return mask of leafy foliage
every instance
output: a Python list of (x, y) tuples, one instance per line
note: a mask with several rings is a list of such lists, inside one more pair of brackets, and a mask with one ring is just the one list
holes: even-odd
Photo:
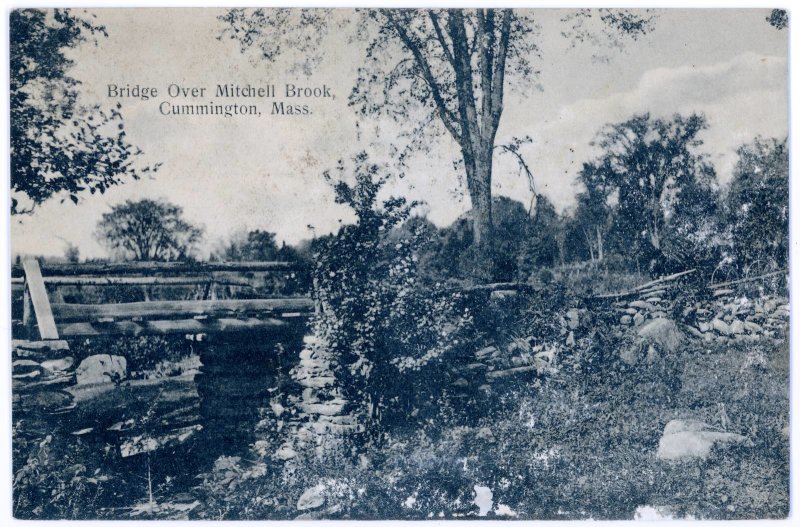
[(725, 209), (720, 227), (728, 230), (733, 252), (738, 264), (744, 268), (754, 266), (762, 271), (785, 267), (788, 263), (789, 199), (789, 153), (787, 140), (756, 138), (753, 142), (741, 146), (737, 151), (739, 158), (734, 170), (734, 176), (725, 199)]
[(98, 225), (97, 236), (109, 249), (125, 259), (140, 261), (162, 261), (181, 260), (189, 258), (202, 236), (202, 229), (183, 220), (183, 211), (181, 207), (161, 200), (142, 199), (138, 201), (128, 200), (121, 204), (113, 206), (111, 211), (103, 215)]
[[(716, 211), (715, 173), (705, 156), (696, 152), (702, 141), (698, 136), (707, 126), (705, 116), (694, 114), (687, 117), (676, 115), (669, 119), (656, 119), (643, 113), (621, 123), (609, 125), (600, 133), (596, 145), (603, 152), (597, 161), (585, 164), (581, 173), (581, 180), (586, 189), (579, 197), (579, 209), (576, 216), (596, 230), (586, 235), (591, 254), (599, 254), (604, 244), (604, 229), (611, 223), (609, 234), (617, 252), (630, 255), (637, 267), (644, 265), (654, 272), (663, 273), (671, 267), (693, 266), (694, 249), (702, 246), (711, 234), (706, 226), (712, 222)], [(690, 244), (688, 248), (671, 242), (670, 235)]]
[(110, 109), (81, 106), (79, 94), (80, 82), (68, 75), (73, 62), (67, 58), (67, 52), (91, 39), (106, 35), (105, 27), (94, 24), (90, 17), (76, 15), (69, 9), (40, 10), (36, 9), (18, 9), (10, 12), (10, 94), (11, 214), (28, 213), (51, 196), (63, 192), (76, 204), (82, 191), (101, 192), (129, 177), (134, 179), (158, 169), (158, 165), (142, 167), (136, 164), (141, 150), (128, 143), (119, 104)]
[(770, 14), (766, 19), (768, 23), (777, 29), (780, 30), (787, 28), (789, 23), (789, 20), (787, 11), (783, 9), (773, 9)]
[[(404, 144), (391, 153), (402, 167), (409, 154), (428, 150), (434, 139), (446, 132), (457, 144), (473, 211), (473, 251), (471, 275), (481, 281), (491, 280), (495, 239), (492, 211), (492, 163), (507, 83), (513, 85), (514, 79), (528, 86), (539, 77), (533, 62), (539, 55), (538, 28), (530, 11), (505, 9), (363, 9), (355, 31), (355, 39), (366, 43), (365, 59), (350, 97), (350, 103), (360, 117), (388, 117), (402, 123), (417, 123), (401, 132)], [(239, 42), (242, 51), (256, 48), (265, 60), (272, 61), (281, 53), (283, 41), (293, 42), (297, 35), (285, 29), (300, 23), (299, 36), (311, 32), (299, 46), (299, 51), (313, 47), (327, 31), (333, 17), (321, 17), (313, 10), (301, 10), (293, 16), (283, 10), (232, 10), (219, 18), (227, 24), (223, 34)], [(597, 18), (606, 35), (613, 34), (621, 41), (621, 35), (637, 37), (652, 30), (653, 15), (643, 18), (631, 11), (583, 10), (580, 20)], [(590, 30), (576, 28), (582, 35), (595, 34)], [(511, 146), (505, 150), (514, 153), (517, 147)], [(304, 55), (301, 62), (310, 60)]]
[[(442, 364), (443, 356), (466, 343), (458, 337), (469, 328), (470, 314), (457, 299), (442, 295), (441, 290), (419, 289), (417, 245), (413, 237), (389, 240), (391, 231), (408, 218), (414, 205), (401, 198), (386, 198), (381, 207), (377, 206), (378, 193), (387, 176), (381, 174), (382, 168), (371, 163), (363, 153), (354, 159), (355, 184), (349, 185), (341, 178), (335, 181), (327, 174), (335, 189), (338, 202), (348, 205), (355, 212), (357, 223), (343, 226), (337, 234), (326, 241), (315, 258), (314, 277), (314, 296), (321, 310), (313, 325), (315, 334), (336, 357), (334, 371), (347, 399), (379, 429), (382, 421), (390, 420), (402, 414), (401, 392), (408, 393), (411, 387), (400, 373)], [(344, 176), (347, 168), (341, 163), (339, 176)]]
[(284, 243), (278, 246), (275, 233), (257, 229), (234, 235), (226, 245), (212, 255), (215, 260), (227, 261), (297, 261), (303, 258), (295, 248)]

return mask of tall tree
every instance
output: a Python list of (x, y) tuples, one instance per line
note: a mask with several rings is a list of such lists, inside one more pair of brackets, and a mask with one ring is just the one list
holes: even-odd
[(618, 238), (618, 244), (624, 253), (632, 250), (636, 256), (652, 260), (662, 255), (662, 246), (668, 221), (673, 217), (682, 200), (687, 200), (700, 185), (699, 180), (714, 179), (713, 169), (704, 156), (696, 151), (703, 141), (697, 136), (707, 127), (705, 116), (695, 114), (685, 117), (676, 115), (669, 119), (651, 118), (650, 114), (641, 114), (621, 123), (607, 126), (601, 133), (596, 144), (603, 152), (597, 163), (604, 168), (604, 178), (612, 182), (617, 199), (614, 229)]
[(734, 176), (726, 195), (724, 223), (729, 229), (731, 242), (739, 264), (743, 267), (755, 264), (765, 268), (783, 267), (788, 264), (789, 248), (789, 152), (787, 137), (781, 140), (757, 138), (750, 143), (741, 146), (737, 151), (739, 157), (734, 170)]
[[(473, 241), (478, 250), (476, 275), (490, 278), (493, 244), (492, 199), (492, 165), (496, 136), (504, 107), (504, 96), (509, 77), (518, 77), (527, 86), (535, 85), (538, 72), (532, 67), (531, 58), (538, 56), (537, 28), (532, 11), (481, 9), (364, 9), (354, 35), (366, 43), (365, 59), (349, 101), (360, 116), (385, 115), (404, 123), (415, 123), (407, 132), (410, 149), (424, 148), (431, 134), (439, 135), (443, 129), (458, 145), (473, 212)], [(243, 52), (253, 48), (267, 61), (273, 60), (288, 46), (304, 54), (304, 63), (320, 60), (321, 42), (333, 17), (321, 15), (320, 10), (302, 10), (294, 14), (286, 10), (254, 10), (232, 9), (219, 18), (226, 24), (225, 34), (238, 41)], [(562, 20), (570, 25), (565, 34), (583, 41), (589, 33), (587, 21), (594, 18), (613, 40), (625, 36), (635, 39), (649, 31), (653, 17), (647, 13), (642, 16), (627, 11), (583, 10)], [(405, 149), (397, 154), (402, 160), (409, 152)]]
[(136, 178), (159, 167), (137, 167), (136, 160), (141, 151), (127, 142), (119, 105), (107, 111), (97, 107), (84, 107), (79, 102), (79, 81), (68, 74), (74, 62), (66, 57), (66, 52), (89, 40), (106, 35), (105, 27), (96, 24), (87, 16), (78, 16), (68, 9), (41, 10), (37, 9), (19, 9), (10, 12), (10, 112), (11, 214), (29, 213), (38, 205), (55, 194), (62, 192), (77, 204), (80, 191), (103, 192), (110, 186), (120, 183), (126, 177)]
[(98, 225), (97, 236), (112, 252), (125, 259), (140, 261), (167, 261), (188, 259), (191, 255), (202, 236), (202, 229), (183, 220), (183, 211), (181, 207), (167, 202), (144, 199), (139, 201), (129, 201), (113, 206), (111, 211), (103, 215)]
[(544, 267), (551, 267), (563, 261), (562, 248), (559, 241), (562, 229), (562, 220), (551, 201), (544, 196), (539, 196), (536, 201), (536, 207), (534, 215), (529, 221), (527, 236), (519, 245), (518, 268), (518, 279), (525, 280), (529, 278), (533, 272)]
[(577, 195), (577, 208), (575, 212), (575, 220), (583, 236), (591, 261), (604, 261), (606, 246), (606, 236), (612, 225), (614, 214), (611, 198), (614, 193), (614, 173), (607, 159), (604, 163), (585, 163), (578, 175), (579, 181), (585, 189)]

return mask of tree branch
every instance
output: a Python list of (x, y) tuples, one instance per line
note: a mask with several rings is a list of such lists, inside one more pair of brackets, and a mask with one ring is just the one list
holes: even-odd
[(412, 54), (423, 75), (424, 79), (431, 89), (431, 93), (438, 112), (445, 127), (448, 131), (459, 144), (462, 144), (463, 127), (460, 131), (455, 127), (456, 120), (447, 107), (440, 90), (431, 71), (430, 66), (419, 48), (407, 32), (404, 25), (400, 23), (391, 11), (388, 10), (384, 12), (387, 19), (405, 46)]
[(431, 20), (438, 40), (443, 50), (445, 56), (452, 66), (455, 67), (453, 55), (448, 45), (439, 23), (438, 16), (434, 10), (429, 10), (429, 16)]

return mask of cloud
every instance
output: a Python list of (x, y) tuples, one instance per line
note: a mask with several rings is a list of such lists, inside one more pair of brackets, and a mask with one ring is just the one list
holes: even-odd
[[(598, 154), (590, 144), (604, 124), (623, 121), (637, 113), (649, 112), (658, 117), (697, 112), (705, 114), (711, 127), (701, 135), (705, 143), (701, 149), (710, 155), (722, 183), (729, 181), (736, 158), (736, 147), (758, 135), (780, 137), (788, 133), (788, 66), (786, 58), (745, 53), (728, 61), (700, 67), (688, 65), (675, 68), (656, 68), (645, 71), (634, 89), (600, 98), (582, 99), (563, 107), (555, 113), (555, 117), (533, 125), (526, 123), (522, 111), (512, 114), (504, 125), (504, 136), (531, 134), (536, 142), (525, 152), (534, 165), (539, 188), (561, 207), (573, 204), (575, 191), (574, 181), (581, 164)], [(501, 177), (498, 182), (502, 192), (525, 201), (526, 186)]]

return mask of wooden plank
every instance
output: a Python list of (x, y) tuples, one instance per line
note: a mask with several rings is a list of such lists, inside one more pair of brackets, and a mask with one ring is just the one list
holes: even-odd
[[(168, 277), (148, 276), (118, 276), (83, 275), (79, 276), (43, 276), (44, 284), (76, 286), (101, 286), (124, 285), (171, 286), (196, 285), (203, 285), (215, 282), (223, 285), (238, 286), (252, 286), (252, 280), (231, 278), (221, 279), (209, 276)], [(21, 287), (24, 283), (24, 277), (12, 278), (12, 286)]]
[[(211, 272), (261, 272), (290, 271), (300, 267), (299, 262), (278, 262), (274, 261), (262, 262), (254, 262), (100, 262), (65, 264), (52, 263), (43, 265), (44, 274), (49, 275), (65, 276), (107, 274), (111, 275), (120, 274), (153, 274), (157, 273), (174, 274), (199, 274)], [(23, 275), (23, 269), (18, 266), (12, 266), (12, 276), (19, 276)]]
[(49, 299), (42, 277), (41, 271), (37, 260), (33, 259), (26, 259), (23, 263), (26, 281), (26, 288), (29, 292), (31, 301), (36, 319), (36, 324), (39, 331), (40, 338), (44, 340), (59, 339), (58, 333), (51, 309)]
[(660, 278), (633, 288), (633, 291), (640, 291), (648, 288), (654, 285), (674, 280), (678, 278), (695, 272), (697, 269), (691, 269), (686, 271), (680, 272)]
[(226, 332), (261, 331), (277, 330), (286, 328), (290, 326), (290, 322), (274, 318), (262, 319), (257, 318), (239, 319), (222, 318), (210, 320), (187, 319), (150, 321), (137, 323), (129, 321), (102, 323), (88, 323), (84, 322), (60, 324), (57, 326), (63, 338), (86, 336), (113, 335), (135, 336), (144, 335), (193, 334), (205, 334)]
[(292, 298), (258, 299), (159, 301), (110, 304), (78, 304), (62, 303), (52, 304), (52, 309), (58, 322), (95, 322), (102, 319), (133, 319), (178, 318), (203, 315), (211, 317), (238, 314), (258, 313), (309, 312), (313, 309), (313, 300), (304, 297)]

